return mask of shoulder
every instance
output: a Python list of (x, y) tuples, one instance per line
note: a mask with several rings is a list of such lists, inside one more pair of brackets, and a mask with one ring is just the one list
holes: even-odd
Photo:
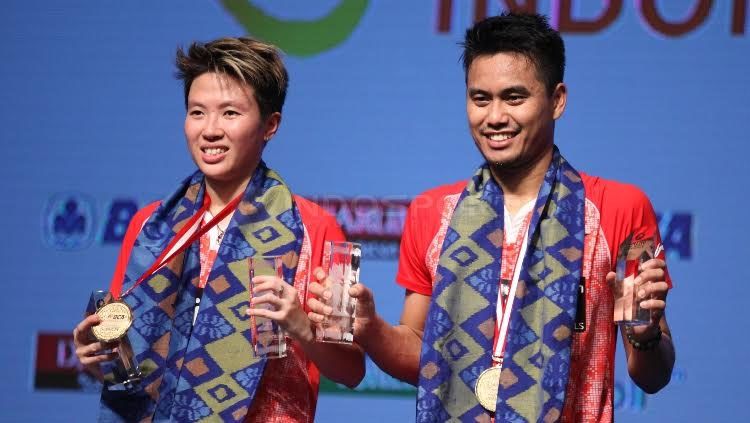
[(427, 190), (419, 194), (417, 197), (436, 198), (443, 198), (450, 195), (456, 194), (460, 194), (466, 186), (469, 180), (461, 180), (455, 182), (438, 186)]
[(301, 218), (305, 225), (310, 230), (317, 227), (333, 226), (338, 228), (338, 224), (334, 216), (321, 206), (314, 202), (298, 195), (293, 196), (296, 205), (300, 213)]
[(129, 223), (125, 236), (123, 240), (123, 244), (126, 245), (134, 243), (138, 235), (148, 219), (155, 213), (162, 201), (154, 201), (139, 209), (132, 217)]
[(146, 205), (135, 213), (131, 219), (123, 239), (112, 279), (110, 283), (110, 292), (120, 294), (130, 256), (135, 243), (144, 225), (149, 218), (155, 211), (161, 203), (159, 200)]
[(587, 216), (594, 215), (598, 216), (596, 220), (604, 235), (610, 250), (610, 258), (617, 257), (617, 250), (623, 241), (632, 235), (641, 236), (651, 236), (658, 233), (658, 219), (649, 199), (641, 189), (634, 185), (583, 174), (581, 174), (586, 192), (587, 206)]
[(398, 270), (396, 278), (397, 283), (408, 290), (425, 295), (430, 295), (432, 291), (432, 283), (434, 270), (439, 256), (441, 240), (440, 233), (443, 224), (447, 225), (458, 198), (466, 185), (468, 181), (461, 181), (443, 185), (425, 191), (413, 198), (408, 210), (404, 225), (401, 241)]
[(646, 194), (636, 185), (603, 178), (598, 176), (594, 176), (581, 172), (581, 176), (583, 181), (587, 200), (591, 201), (600, 211), (605, 209), (622, 211), (626, 210), (641, 209), (645, 207), (650, 207), (650, 202)]
[(146, 205), (137, 211), (133, 217), (132, 221), (139, 222), (142, 224), (153, 214), (161, 203), (161, 201), (155, 201)]
[(409, 208), (409, 213), (412, 215), (426, 216), (433, 215), (440, 216), (446, 205), (446, 199), (454, 196), (457, 197), (464, 189), (468, 181), (463, 180), (452, 183), (441, 185), (430, 189), (423, 192), (414, 197)]

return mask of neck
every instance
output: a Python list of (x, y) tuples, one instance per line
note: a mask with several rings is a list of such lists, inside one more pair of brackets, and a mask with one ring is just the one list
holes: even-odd
[(509, 168), (495, 165), (490, 166), (493, 177), (503, 190), (504, 200), (505, 206), (512, 215), (516, 214), (521, 207), (536, 197), (544, 180), (546, 172), (552, 160), (552, 149), (550, 148), (548, 152), (543, 153), (540, 158), (518, 167)]
[(206, 178), (206, 194), (211, 198), (211, 204), (209, 210), (213, 215), (218, 214), (230, 202), (244, 191), (251, 177), (249, 176), (238, 181), (234, 181), (230, 182), (226, 181), (217, 181)]

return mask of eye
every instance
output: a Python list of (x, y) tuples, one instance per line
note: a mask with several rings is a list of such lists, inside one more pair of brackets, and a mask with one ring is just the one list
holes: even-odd
[(508, 96), (506, 100), (509, 104), (514, 105), (519, 105), (523, 103), (525, 101), (526, 97), (522, 95), (514, 94)]
[(525, 102), (529, 97), (531, 95), (523, 90), (509, 90), (509, 92), (503, 94), (503, 99), (507, 104), (512, 105), (519, 105)]
[(224, 112), (224, 116), (230, 117), (235, 117), (240, 115), (240, 113), (234, 110), (230, 109)]
[(203, 116), (203, 111), (196, 109), (191, 109), (193, 110), (189, 110), (188, 115), (192, 117), (199, 117)]
[(476, 105), (480, 107), (487, 106), (485, 105), (489, 104), (490, 100), (486, 95), (476, 95), (472, 96), (472, 102)]

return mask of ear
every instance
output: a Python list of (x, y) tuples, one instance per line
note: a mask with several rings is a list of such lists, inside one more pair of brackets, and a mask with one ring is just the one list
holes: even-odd
[(553, 119), (557, 120), (558, 118), (562, 116), (566, 106), (567, 96), (567, 86), (563, 83), (558, 83), (555, 88), (552, 94), (553, 108)]
[(280, 112), (274, 112), (266, 118), (264, 130), (264, 139), (267, 143), (274, 136), (280, 126), (281, 118), (282, 117)]

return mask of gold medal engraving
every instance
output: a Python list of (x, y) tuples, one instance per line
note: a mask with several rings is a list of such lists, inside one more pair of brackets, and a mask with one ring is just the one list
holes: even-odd
[(128, 305), (121, 301), (114, 301), (103, 306), (95, 313), (100, 317), (101, 323), (91, 328), (92, 332), (97, 340), (107, 343), (115, 341), (123, 337), (126, 333), (132, 323), (132, 313)]
[(489, 411), (494, 412), (496, 408), (497, 398), (502, 366), (494, 366), (483, 371), (479, 376), (476, 382), (474, 390), (480, 405)]

